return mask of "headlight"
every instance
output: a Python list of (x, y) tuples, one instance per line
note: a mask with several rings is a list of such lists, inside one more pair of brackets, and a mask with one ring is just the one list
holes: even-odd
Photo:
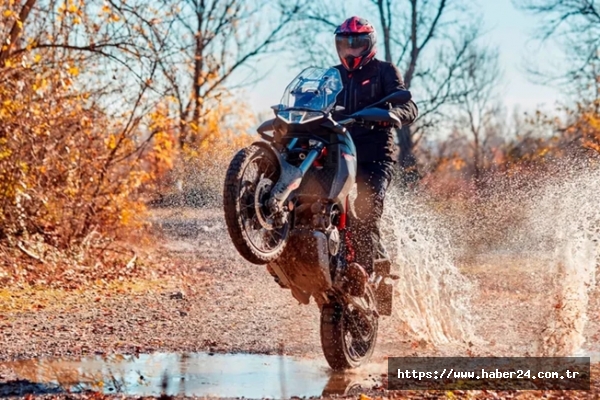
[(277, 117), (284, 121), (288, 123), (300, 123), (301, 120), (303, 115), (303, 112), (297, 111), (280, 111), (277, 115)]
[(306, 112), (302, 120), (303, 123), (310, 122), (316, 120), (317, 120), (323, 117), (323, 114), (319, 112)]
[(281, 111), (277, 113), (277, 117), (282, 120), (290, 124), (300, 124), (309, 122), (317, 120), (323, 117), (323, 115), (321, 112), (317, 112), (309, 111), (311, 112), (303, 111), (297, 111), (291, 110), (293, 111)]

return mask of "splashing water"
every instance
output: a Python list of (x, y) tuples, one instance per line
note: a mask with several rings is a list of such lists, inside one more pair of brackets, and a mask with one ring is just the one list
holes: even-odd
[(415, 196), (390, 190), (384, 212), (384, 234), (396, 273), (400, 276), (394, 297), (396, 317), (400, 322), (403, 333), (411, 335), (414, 340), (423, 340), (434, 345), (466, 343), (474, 339), (471, 321), (470, 301), (474, 286), (456, 267), (449, 238), (450, 232), (443, 228), (440, 220)]
[[(600, 262), (600, 170), (565, 162), (560, 173), (544, 177), (534, 184), (506, 180), (492, 187), (481, 197), (475, 197), (456, 209), (440, 213), (422, 193), (414, 195), (394, 193), (386, 200), (384, 235), (400, 279), (397, 283), (394, 308), (403, 332), (418, 340), (424, 340), (436, 346), (472, 341), (480, 343), (510, 341), (498, 332), (490, 333), (476, 323), (482, 314), (495, 312), (500, 327), (513, 318), (511, 326), (532, 328), (534, 337), (527, 337), (528, 331), (515, 332), (512, 339), (520, 342), (519, 353), (547, 356), (569, 356), (580, 353), (585, 342), (591, 296), (596, 280), (596, 270)], [(506, 290), (488, 293), (488, 301), (495, 303), (495, 308), (481, 309), (478, 286), (459, 271), (465, 260), (476, 263), (492, 283)], [(519, 314), (508, 308), (510, 302), (528, 302)], [(502, 347), (487, 346), (492, 353), (503, 353)], [(509, 261), (508, 266), (500, 263), (498, 255)]]
[(541, 334), (539, 348), (540, 356), (571, 356), (579, 351), (586, 340), (585, 331), (588, 320), (590, 295), (596, 281), (596, 269), (600, 259), (598, 244), (600, 237), (600, 210), (598, 196), (600, 192), (600, 171), (568, 167), (566, 175), (552, 181), (530, 197), (526, 210), (528, 218), (523, 226), (528, 232), (528, 244), (546, 253), (547, 272), (552, 276), (553, 287), (547, 300), (553, 305), (547, 316), (547, 325)]

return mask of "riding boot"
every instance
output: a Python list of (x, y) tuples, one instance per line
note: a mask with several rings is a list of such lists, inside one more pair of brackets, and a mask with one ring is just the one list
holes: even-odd
[(373, 264), (374, 266), (374, 270), (377, 274), (385, 277), (390, 274), (391, 268), (391, 261), (388, 253), (384, 245), (382, 238), (381, 232), (380, 221), (376, 221), (373, 225), (373, 229), (371, 233), (373, 238), (373, 247), (374, 249), (373, 254), (374, 260)]

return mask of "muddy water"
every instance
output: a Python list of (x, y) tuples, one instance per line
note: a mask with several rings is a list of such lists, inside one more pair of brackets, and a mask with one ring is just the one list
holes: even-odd
[(380, 374), (385, 373), (385, 366), (369, 366), (347, 374), (333, 373), (322, 360), (301, 359), (292, 357), (242, 354), (218, 354), (192, 353), (176, 354), (162, 353), (149, 355), (127, 356), (93, 357), (76, 360), (52, 359), (28, 360), (0, 364), (13, 370), (19, 381), (8, 386), (0, 384), (0, 395), (16, 395), (50, 393), (58, 391), (74, 391), (93, 390), (108, 394), (119, 393), (136, 396), (169, 395), (262, 398), (310, 397), (332, 394), (348, 394), (356, 390), (371, 389), (379, 384)]

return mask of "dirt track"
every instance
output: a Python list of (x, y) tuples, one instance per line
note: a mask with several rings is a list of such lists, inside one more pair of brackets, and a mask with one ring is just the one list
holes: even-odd
[[(121, 293), (106, 294), (93, 291), (62, 296), (58, 301), (50, 301), (48, 307), (34, 312), (14, 312), (0, 314), (2, 352), (0, 360), (55, 355), (71, 355), (118, 352), (184, 351), (249, 352), (320, 356), (317, 309), (314, 305), (300, 306), (286, 290), (280, 289), (263, 267), (252, 265), (242, 260), (229, 241), (219, 210), (187, 210), (156, 211), (154, 218), (161, 221), (163, 235), (157, 238), (155, 251), (177, 259), (176, 268), (186, 276), (171, 282), (155, 282)], [(470, 352), (479, 355), (511, 356), (531, 354), (544, 326), (545, 318), (554, 305), (547, 297), (547, 283), (534, 264), (515, 265), (509, 260), (498, 259), (494, 265), (481, 264), (464, 272), (479, 284), (478, 296), (472, 302), (477, 335), (489, 342), (484, 346), (471, 348)], [(462, 348), (428, 349), (407, 340), (394, 320), (385, 317), (381, 326), (376, 356), (422, 354), (448, 354), (465, 355)]]
[[(242, 352), (321, 357), (318, 326), (319, 316), (316, 306), (300, 306), (286, 290), (280, 289), (264, 269), (243, 261), (228, 240), (223, 220), (218, 210), (186, 210), (155, 211), (154, 220), (160, 222), (162, 234), (157, 237), (155, 251), (178, 260), (177, 267), (182, 278), (168, 282), (145, 283), (132, 290), (124, 290), (120, 293), (99, 293), (92, 290), (79, 294), (57, 294), (47, 307), (38, 311), (0, 312), (0, 361), (48, 356), (75, 356), (83, 354), (140, 353), (178, 351)], [(535, 264), (522, 269), (508, 260), (500, 260), (494, 265), (481, 265), (467, 269), (465, 273), (477, 282), (480, 289), (473, 300), (477, 335), (485, 341), (472, 346), (436, 348), (408, 339), (395, 320), (387, 318), (383, 320), (374, 361), (383, 360), (385, 356), (434, 355), (524, 356), (534, 354), (547, 316), (554, 305), (547, 295), (543, 276), (536, 277)], [(13, 377), (10, 371), (0, 368), (0, 383)], [(593, 319), (588, 329), (588, 337), (593, 337), (597, 329)]]
[[(31, 312), (7, 312), (0, 314), (1, 344), (0, 360), (46, 356), (164, 351), (194, 351), (243, 352), (320, 356), (318, 325), (319, 316), (316, 306), (300, 306), (287, 291), (279, 288), (263, 267), (251, 265), (241, 259), (227, 239), (224, 224), (218, 212), (202, 210), (157, 211), (156, 216), (162, 221), (163, 233), (156, 241), (156, 252), (165, 253), (178, 260), (177, 267), (187, 276), (173, 281), (144, 283), (133, 292), (128, 290), (113, 294), (99, 293), (93, 290), (75, 294), (57, 294), (59, 301), (50, 299), (44, 309)], [(399, 335), (391, 336), (393, 328), (384, 322), (379, 349), (396, 348), (404, 352), (409, 347)]]

